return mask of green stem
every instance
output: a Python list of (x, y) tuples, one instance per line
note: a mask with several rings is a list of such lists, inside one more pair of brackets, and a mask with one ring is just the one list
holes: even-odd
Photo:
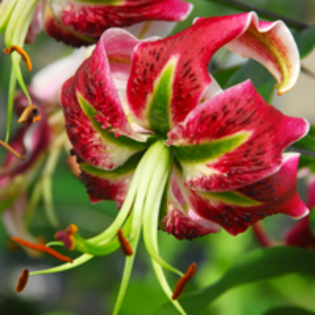
[(212, 2), (229, 7), (234, 8), (238, 10), (246, 12), (249, 11), (254, 11), (256, 12), (262, 17), (269, 20), (281, 20), (285, 22), (287, 26), (297, 30), (303, 30), (309, 27), (309, 25), (286, 16), (257, 7), (253, 5), (243, 3), (239, 1), (235, 0), (207, 0), (208, 2)]

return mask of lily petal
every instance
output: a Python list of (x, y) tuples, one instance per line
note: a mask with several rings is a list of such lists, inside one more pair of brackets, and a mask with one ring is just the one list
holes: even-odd
[(95, 203), (104, 200), (111, 200), (116, 201), (116, 205), (119, 210), (123, 202), (128, 191), (128, 189), (136, 167), (141, 158), (142, 154), (133, 156), (123, 165), (119, 167), (114, 170), (110, 171), (101, 170), (93, 167), (88, 164), (84, 163), (79, 165), (82, 171), (81, 177), (87, 189), (87, 193), (89, 194), (91, 202)]
[(74, 45), (86, 44), (97, 40), (103, 32), (111, 27), (126, 27), (140, 22), (152, 20), (174, 21), (180, 21), (185, 19), (192, 9), (192, 5), (186, 2), (179, 0), (164, 0), (144, 1), (140, 0), (132, 1), (101, 1), (87, 4), (83, 1), (66, 0), (66, 1), (54, 0), (46, 3), (45, 28), (48, 34), (58, 39)]
[(296, 82), (298, 78), (300, 70), (300, 61), (299, 52), (293, 36), (287, 26), (281, 21), (271, 22), (259, 21), (256, 12), (251, 12), (246, 15), (247, 24), (242, 34), (226, 46), (229, 49), (241, 55), (246, 58), (248, 57), (256, 60), (265, 66), (275, 78), (278, 83), (277, 87), (279, 96), (292, 88)]
[(282, 153), (285, 148), (305, 135), (308, 131), (309, 125), (304, 119), (285, 116), (279, 111), (265, 102), (255, 89), (252, 83), (248, 80), (225, 91), (201, 105), (189, 114), (184, 122), (176, 126), (167, 134), (168, 138), (167, 143), (173, 146), (175, 154), (181, 165), (186, 185), (195, 190), (220, 191), (233, 190), (260, 180), (278, 171), (282, 162)]
[(128, 74), (130, 67), (130, 56), (134, 47), (139, 41), (129, 33), (120, 29), (111, 29), (104, 33), (92, 54), (80, 67), (74, 76), (67, 81), (62, 88), (61, 101), (65, 115), (67, 132), (77, 154), (85, 161), (94, 166), (109, 170), (124, 164), (131, 156), (145, 148), (144, 140), (133, 131), (129, 123), (117, 91), (115, 83), (118, 89), (124, 85), (119, 81), (124, 81)]
[(170, 190), (167, 197), (167, 215), (163, 218), (161, 223), (162, 229), (173, 235), (178, 239), (187, 239), (192, 240), (193, 238), (200, 237), (206, 235), (210, 233), (216, 233), (220, 231), (220, 226), (214, 222), (207, 219), (201, 217), (189, 207), (184, 198), (183, 194), (181, 190), (186, 191), (184, 187), (179, 187), (178, 181), (179, 179), (173, 175)]
[(242, 14), (222, 17), (202, 18), (196, 20), (195, 24), (179, 33), (165, 39), (149, 43), (143, 43), (137, 46), (132, 61), (132, 68), (127, 90), (128, 99), (135, 119), (143, 127), (164, 134), (178, 123), (182, 122), (189, 113), (199, 105), (212, 80), (208, 73), (208, 63), (215, 52), (224, 45), (230, 44), (233, 49), (248, 57), (254, 58), (266, 66), (281, 84), (281, 93), (295, 82), (299, 69), (299, 62), (298, 51), (290, 33), (281, 22), (271, 27), (263, 22), (259, 22), (259, 27), (256, 27), (258, 17), (253, 13)]
[(89, 49), (84, 48), (80, 48), (68, 56), (60, 59), (44, 68), (38, 72), (34, 75), (31, 82), (30, 89), (31, 94), (41, 101), (47, 103), (51, 103), (56, 104), (58, 101), (60, 90), (62, 85), (68, 78), (72, 76), (80, 65), (89, 55)]
[(281, 168), (278, 172), (271, 176), (253, 184), (246, 186), (234, 191), (219, 193), (201, 192), (189, 191), (189, 201), (194, 210), (202, 217), (215, 222), (220, 225), (231, 234), (234, 235), (243, 232), (252, 224), (264, 218), (273, 214), (282, 213), (290, 216), (294, 218), (300, 218), (307, 215), (309, 211), (300, 198), (296, 189), (296, 176), (299, 159), (299, 155), (294, 153), (287, 153), (284, 156)]

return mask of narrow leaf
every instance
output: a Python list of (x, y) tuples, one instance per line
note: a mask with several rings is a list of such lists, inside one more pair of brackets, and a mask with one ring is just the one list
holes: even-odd
[(277, 315), (281, 314), (290, 315), (314, 315), (315, 313), (298, 307), (278, 307), (271, 309), (264, 313), (263, 315)]
[(231, 76), (226, 85), (228, 87), (235, 85), (248, 79), (250, 79), (255, 87), (261, 95), (265, 100), (266, 102), (270, 102), (273, 95), (274, 89), (276, 82), (269, 72), (260, 64), (253, 60), (248, 60), (242, 67)]
[[(187, 314), (196, 314), (205, 308), (223, 293), (239, 285), (268, 279), (293, 273), (298, 273), (310, 276), (315, 277), (315, 253), (297, 248), (291, 247), (274, 247), (253, 251), (241, 258), (236, 265), (228, 270), (219, 281), (204, 289), (186, 296), (179, 300)], [(172, 306), (169, 303), (159, 310), (154, 314), (165, 315), (172, 314)]]
[(315, 44), (315, 25), (312, 26), (300, 32), (294, 34), (295, 39), (297, 43), (299, 49), (301, 60), (305, 57), (310, 53), (311, 53), (314, 48)]

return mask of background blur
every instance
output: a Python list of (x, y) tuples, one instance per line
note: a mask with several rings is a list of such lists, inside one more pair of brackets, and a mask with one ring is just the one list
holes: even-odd
[[(117, 295), (124, 263), (124, 255), (119, 251), (107, 257), (96, 258), (82, 266), (64, 273), (31, 277), (28, 285), (22, 294), (16, 294), (14, 290), (19, 274), (23, 268), (34, 270), (55, 266), (59, 263), (51, 257), (43, 255), (38, 259), (30, 257), (21, 249), (14, 246), (9, 240), (3, 227), (0, 222), (0, 315), (7, 315), (76, 315), (91, 315), (110, 314)], [(234, 238), (223, 232), (192, 241), (179, 241), (163, 232), (159, 232), (161, 256), (181, 270), (185, 270), (193, 260), (199, 268), (194, 280), (189, 284), (187, 291), (198, 289), (213, 283), (246, 252), (258, 247), (252, 235), (252, 230)], [(295, 274), (236, 288), (223, 295), (205, 311), (199, 314), (228, 315), (262, 315), (270, 307), (284, 305), (297, 305), (315, 311), (315, 281)], [(83, 185), (67, 169), (64, 153), (53, 179), (53, 194), (57, 215), (64, 227), (71, 223), (77, 224), (83, 236), (88, 237), (100, 232), (108, 225), (117, 213), (113, 203), (103, 202), (91, 206)], [(144, 247), (140, 244), (129, 288), (121, 311), (122, 315), (150, 315), (167, 301), (156, 279)], [(281, 97), (275, 97), (272, 103), (289, 115), (307, 118), (310, 122), (315, 123), (314, 101), (315, 97), (315, 79), (303, 72), (296, 86), (289, 92)], [(315, 0), (249, 0), (244, 2), (311, 24), (315, 22)], [(35, 44), (26, 48), (34, 65), (34, 71), (30, 74), (23, 70), (27, 82), (30, 82), (31, 75), (53, 61), (70, 53), (72, 49), (41, 34)], [(189, 19), (177, 26), (175, 32), (190, 25), (195, 17), (231, 14), (239, 13), (239, 11), (203, 0), (193, 0), (195, 7)], [(3, 139), (6, 125), (6, 98), (9, 78), (10, 60), (7, 55), (0, 53), (0, 139)], [(293, 221), (279, 215), (267, 219), (263, 222), (274, 238), (280, 241), (284, 233)], [(33, 234), (52, 240), (55, 232), (49, 225), (41, 206), (37, 212), (32, 227)], [(315, 73), (315, 52), (302, 61), (303, 66)], [(238, 58), (228, 56), (225, 63), (243, 62)], [(168, 273), (170, 284), (174, 286), (178, 279)], [(220, 66), (225, 66), (220, 53), (217, 55)], [(0, 162), (5, 153), (0, 147)], [(3, 49), (3, 37), (0, 37), (0, 48)]]

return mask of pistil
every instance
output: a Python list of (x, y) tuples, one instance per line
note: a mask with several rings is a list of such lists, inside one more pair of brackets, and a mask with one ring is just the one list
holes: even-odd
[(45, 245), (41, 244), (35, 244), (24, 240), (17, 237), (12, 237), (12, 240), (17, 243), (24, 246), (32, 249), (41, 251), (45, 252), (50, 255), (61, 261), (71, 262), (74, 261), (70, 258), (61, 254), (53, 249)]

